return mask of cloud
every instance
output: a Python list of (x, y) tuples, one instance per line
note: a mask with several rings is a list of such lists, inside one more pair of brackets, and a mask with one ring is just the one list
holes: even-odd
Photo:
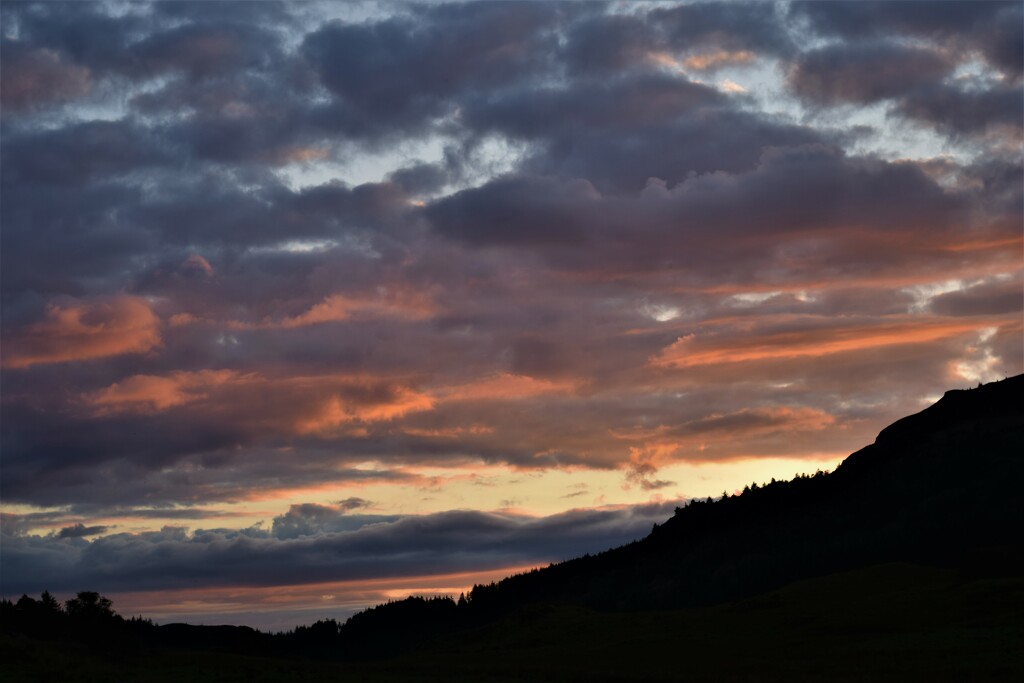
[(103, 178), (140, 173), (144, 170), (168, 163), (174, 158), (150, 130), (126, 120), (112, 121), (95, 120), (74, 123), (55, 129), (25, 132), (21, 135), (8, 136), (5, 142), (5, 161), (2, 176), (4, 183), (31, 186), (35, 184), (58, 185), (79, 185)]
[(937, 83), (950, 73), (954, 65), (949, 55), (936, 49), (912, 47), (895, 43), (859, 43), (831, 45), (802, 53), (796, 60), (789, 76), (790, 86), (802, 97), (821, 104), (859, 103), (868, 104), (882, 100), (900, 97), (919, 86)]
[(1012, 87), (999, 87), (977, 92), (943, 84), (936, 85), (911, 92), (898, 103), (897, 111), (903, 115), (924, 122), (955, 135), (983, 134), (993, 129), (1006, 128), (1017, 140), (1021, 138), (1024, 114), (1021, 89)]
[(125, 354), (137, 354), (149, 352), (161, 344), (160, 322), (144, 299), (128, 296), (116, 296), (83, 301), (70, 301), (52, 304), (47, 308), (46, 319), (19, 330), (12, 331), (5, 344), (4, 366), (12, 368), (24, 368), (34, 365), (90, 360)]
[(760, 362), (781, 358), (818, 357), (864, 349), (877, 349), (891, 345), (919, 344), (960, 335), (978, 328), (981, 323), (973, 321), (966, 322), (934, 320), (927, 323), (916, 320), (874, 325), (781, 331), (769, 335), (762, 331), (757, 335), (726, 344), (709, 342), (707, 338), (690, 335), (681, 337), (650, 360), (654, 365), (675, 368), (727, 363)]
[(201, 390), (232, 381), (238, 381), (239, 377), (235, 372), (224, 370), (220, 371), (177, 372), (165, 377), (142, 375), (133, 376), (83, 397), (84, 401), (94, 408), (100, 414), (134, 410), (143, 412), (150, 411), (158, 412), (193, 401), (208, 398)]
[(464, 103), (459, 118), (474, 130), (506, 135), (529, 143), (521, 169), (536, 175), (586, 180), (603, 192), (637, 191), (653, 176), (674, 184), (693, 174), (721, 171), (733, 173), (755, 168), (765, 148), (817, 142), (822, 138), (814, 131), (770, 116), (754, 115), (739, 108), (731, 98), (714, 88), (676, 75), (639, 72), (602, 80), (581, 80), (558, 87), (505, 89), (488, 98), (477, 97)]
[(332, 23), (306, 36), (302, 48), (303, 55), (314, 65), (323, 84), (336, 98), (331, 111), (332, 125), (346, 131), (372, 137), (397, 130), (423, 129), (435, 119), (452, 115), (452, 98), (471, 88), (495, 88), (526, 77), (543, 67), (546, 57), (555, 44), (554, 23), (560, 10), (553, 5), (484, 3), (479, 5), (423, 7), (415, 9), (413, 17), (396, 17), (365, 25)]
[[(554, 254), (565, 248), (587, 247), (588, 253), (573, 255), (576, 260), (605, 259), (627, 269), (634, 257), (644, 269), (656, 268), (672, 254), (670, 263), (686, 264), (698, 241), (711, 234), (731, 234), (734, 238), (777, 233), (792, 236), (805, 230), (818, 233), (864, 225), (880, 231), (921, 229), (928, 224), (933, 232), (941, 232), (961, 218), (963, 199), (944, 190), (913, 164), (893, 163), (867, 157), (847, 157), (837, 149), (819, 145), (766, 149), (755, 169), (741, 174), (716, 173), (690, 177), (670, 188), (666, 182), (651, 178), (640, 195), (604, 196), (584, 181), (532, 176), (502, 178), (439, 200), (426, 208), (426, 216), (439, 234), (475, 246), (547, 247)], [(727, 247), (719, 244), (715, 250), (724, 255)], [(700, 250), (705, 265), (709, 250)]]
[(28, 49), (16, 42), (4, 42), (0, 50), (4, 64), (4, 78), (0, 86), (0, 98), (7, 111), (17, 112), (77, 98), (87, 94), (91, 89), (93, 84), (89, 69), (64, 62), (60, 54), (48, 49)]
[[(291, 328), (347, 320), (354, 317), (395, 317), (415, 320), (431, 317), (437, 310), (435, 304), (426, 293), (396, 288), (379, 287), (377, 291), (367, 296), (357, 297), (341, 294), (332, 294), (303, 313), (296, 316), (287, 317), (279, 322), (263, 323), (267, 326), (279, 326), (283, 328)], [(244, 328), (244, 324), (237, 327)]]
[[(676, 501), (628, 507), (573, 510), (551, 516), (534, 518), (507, 513), (453, 511), (372, 521), (358, 519), (355, 527), (343, 529), (346, 516), (327, 506), (299, 505), (275, 520), (273, 532), (252, 529), (197, 530), (189, 535), (183, 528), (167, 527), (158, 532), (113, 534), (86, 541), (78, 537), (5, 536), (4, 593), (39, 592), (42, 586), (57, 591), (73, 591), (84, 585), (103, 592), (224, 586), (294, 584), (429, 575), (546, 563), (604, 549), (646, 536), (652, 524), (670, 516)], [(247, 568), (243, 575), (235, 571), (240, 564)]]
[(790, 14), (807, 18), (816, 31), (850, 40), (874, 39), (882, 36), (923, 38), (965, 51), (978, 50), (993, 64), (1015, 78), (1019, 78), (1022, 67), (1019, 57), (1024, 46), (1024, 31), (1020, 4), (1013, 2), (957, 3), (937, 2), (894, 3), (847, 1), (825, 3), (793, 2), (790, 6)]
[(353, 510), (365, 506), (365, 501), (357, 498), (351, 498), (335, 506), (322, 505), (309, 503), (292, 505), (286, 513), (273, 518), (271, 533), (275, 538), (284, 540), (337, 532), (354, 531), (366, 525), (393, 522), (400, 518), (394, 515), (381, 515), (349, 514)]
[(940, 315), (949, 316), (980, 316), (1019, 313), (1024, 309), (1024, 287), (1019, 277), (986, 282), (967, 288), (938, 295), (930, 300), (930, 310)]
[(793, 44), (774, 5), (766, 3), (725, 3), (697, 2), (674, 7), (654, 9), (649, 16), (650, 20), (660, 25), (667, 34), (669, 43), (681, 50), (696, 48), (702, 50), (753, 51), (770, 55), (785, 55), (793, 49)]
[(94, 536), (106, 533), (109, 527), (99, 525), (87, 527), (80, 523), (72, 526), (62, 528), (56, 537), (63, 539), (68, 538), (82, 538), (88, 536)]

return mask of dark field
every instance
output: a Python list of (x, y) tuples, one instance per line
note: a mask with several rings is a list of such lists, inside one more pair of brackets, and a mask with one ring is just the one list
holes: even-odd
[(99, 649), (7, 636), (2, 641), (4, 681), (467, 681), (909, 681), (1023, 680), (1024, 671), (1024, 577), (968, 579), (960, 572), (893, 563), (796, 583), (777, 591), (720, 606), (661, 612), (603, 613), (572, 606), (530, 606), (487, 626), (438, 639), (393, 660), (365, 663), (340, 663), (147, 648), (125, 653), (116, 646)]

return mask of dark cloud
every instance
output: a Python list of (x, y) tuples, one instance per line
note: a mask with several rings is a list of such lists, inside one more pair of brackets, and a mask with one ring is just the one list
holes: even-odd
[(939, 295), (932, 299), (930, 304), (931, 310), (941, 315), (954, 316), (968, 316), (1010, 313), (1021, 313), (1024, 309), (1024, 287), (1019, 279), (1010, 279), (1002, 282), (988, 282), (961, 290)]
[(347, 498), (336, 502), (336, 506), (343, 511), (349, 511), (368, 507), (372, 506), (372, 502), (359, 497), (349, 497)]
[(394, 515), (383, 515), (347, 514), (352, 510), (364, 506), (365, 501), (351, 498), (336, 506), (330, 506), (315, 504), (300, 504), (292, 505), (288, 512), (273, 519), (271, 533), (274, 537), (284, 540), (329, 533), (353, 531), (369, 524), (377, 524), (397, 521), (398, 517)]
[(543, 244), (578, 244), (585, 240), (588, 226), (586, 205), (598, 200), (598, 194), (588, 182), (581, 180), (562, 181), (557, 179), (517, 177), (495, 181), (483, 187), (463, 191), (430, 206), (426, 214), (441, 234), (474, 245), (501, 245), (524, 246)]
[(154, 166), (167, 163), (175, 157), (155, 132), (121, 119), (121, 121), (90, 121), (17, 137), (5, 140), (5, 160), (2, 178), (3, 183), (8, 186), (30, 187), (37, 184), (68, 185), (108, 179), (126, 174), (139, 174)]
[(450, 179), (450, 174), (447, 170), (436, 164), (420, 163), (397, 170), (389, 174), (389, 180), (401, 188), (411, 196), (428, 195), (436, 193), (445, 187)]
[(561, 88), (504, 91), (491, 98), (470, 100), (463, 108), (462, 119), (474, 130), (496, 132), (536, 143), (537, 147), (526, 156), (523, 168), (538, 174), (585, 178), (603, 191), (639, 191), (652, 176), (676, 183), (691, 174), (716, 171), (737, 172), (752, 169), (766, 147), (795, 145), (819, 141), (820, 136), (812, 130), (741, 111), (724, 94), (711, 87), (664, 74), (638, 74), (599, 82), (585, 81)]
[(936, 83), (951, 71), (954, 65), (949, 55), (937, 50), (903, 45), (896, 43), (861, 43), (832, 45), (802, 53), (796, 60), (789, 77), (790, 85), (799, 96), (814, 102), (824, 104), (857, 103), (869, 104), (881, 100), (901, 97), (917, 87)]
[[(84, 584), (101, 591), (251, 585), (296, 584), (438, 574), (546, 563), (604, 549), (642, 537), (649, 532), (651, 525), (670, 516), (676, 501), (614, 509), (576, 510), (540, 518), (471, 511), (453, 511), (370, 524), (352, 531), (316, 531), (300, 537), (278, 538), (257, 528), (237, 530), (197, 530), (189, 536), (183, 528), (166, 527), (159, 532), (108, 535), (88, 542), (78, 538), (51, 538), (35, 536), (5, 536), (3, 593), (37, 593), (45, 587), (60, 591), (76, 590)], [(238, 565), (247, 568), (243, 575), (237, 572)]]
[(564, 59), (569, 70), (575, 74), (606, 73), (616, 73), (645, 62), (652, 51), (658, 48), (658, 40), (655, 28), (641, 16), (629, 15), (597, 15), (572, 23), (567, 31)]
[[(876, 159), (847, 157), (835, 148), (812, 145), (766, 151), (754, 171), (737, 175), (709, 174), (690, 178), (670, 188), (663, 182), (652, 180), (641, 195), (625, 198), (601, 196), (587, 181), (529, 177), (506, 178), (441, 199), (427, 208), (426, 215), (440, 234), (475, 246), (490, 245), (522, 246), (592, 244), (596, 247), (589, 255), (600, 258), (602, 245), (611, 246), (619, 263), (627, 260), (631, 249), (645, 254), (646, 267), (657, 267), (646, 248), (656, 248), (668, 255), (667, 245), (684, 246), (688, 240), (709, 232), (753, 235), (781, 230), (818, 230), (868, 224), (885, 231), (930, 225), (930, 229), (953, 225), (963, 206), (962, 200), (945, 191), (913, 164), (893, 164)], [(677, 258), (687, 258), (683, 250)]]
[(658, 74), (642, 74), (601, 81), (584, 81), (569, 88), (553, 88), (521, 90), (500, 93), (496, 98), (467, 105), (463, 117), (469, 126), (479, 130), (499, 130), (508, 134), (530, 138), (550, 136), (556, 132), (583, 129), (596, 129), (606, 131), (626, 130), (672, 121), (695, 110), (725, 103), (725, 97), (713, 88), (676, 77)]
[(536, 3), (474, 3), (458, 6), (419, 7), (414, 15), (358, 25), (335, 23), (307, 35), (301, 51), (317, 69), (324, 84), (339, 100), (331, 117), (340, 129), (371, 135), (386, 134), (396, 129), (417, 130), (429, 125), (435, 118), (452, 115), (454, 104), (452, 98), (472, 88), (495, 88), (526, 78), (544, 68), (557, 38), (552, 30), (560, 12), (559, 6)]
[(4, 76), (0, 86), (0, 99), (8, 113), (34, 109), (51, 103), (69, 100), (85, 95), (92, 87), (92, 79), (88, 68), (66, 63), (59, 53), (45, 49), (32, 49), (15, 41), (5, 41), (0, 48), (0, 57), (4, 65)]
[(748, 50), (771, 55), (784, 55), (793, 50), (793, 44), (781, 20), (780, 15), (774, 3), (721, 3), (698, 2), (669, 8), (654, 9), (649, 15), (649, 20), (659, 25), (666, 33), (670, 44), (675, 48), (685, 50), (694, 48), (737, 51)]
[(128, 63), (148, 77), (165, 72), (181, 72), (194, 81), (227, 72), (266, 67), (271, 61), (282, 57), (276, 49), (275, 33), (265, 28), (228, 23), (218, 24), (199, 24), (189, 23), (169, 30), (157, 32), (131, 45), (127, 58)]
[(132, 61), (125, 59), (128, 46), (136, 36), (146, 35), (153, 28), (144, 14), (128, 12), (115, 15), (106, 12), (104, 6), (94, 3), (70, 2), (49, 2), (45, 3), (11, 3), (4, 6), (5, 25), (18, 27), (19, 39), (66, 56), (70, 63), (87, 68), (96, 75), (123, 71)]
[(898, 104), (896, 109), (900, 114), (926, 123), (954, 136), (961, 135), (983, 134), (998, 126), (1014, 130), (1018, 136), (1024, 127), (1024, 90), (1016, 87), (1001, 87), (985, 90), (967, 90), (951, 85), (937, 84), (908, 93)]
[(61, 539), (70, 538), (82, 538), (87, 536), (91, 536), (103, 534), (108, 531), (108, 527), (99, 525), (93, 526), (86, 526), (80, 523), (72, 526), (62, 528), (56, 536)]
[(793, 2), (790, 6), (791, 14), (807, 18), (814, 29), (826, 34), (859, 40), (881, 37), (915, 37), (933, 40), (947, 47), (958, 47), (963, 50), (977, 49), (994, 65), (1015, 78), (1019, 78), (1023, 66), (1021, 56), (1024, 52), (1024, 10), (1018, 2), (952, 2), (936, 1), (914, 2), (888, 2), (884, 0), (848, 0), (833, 2)]

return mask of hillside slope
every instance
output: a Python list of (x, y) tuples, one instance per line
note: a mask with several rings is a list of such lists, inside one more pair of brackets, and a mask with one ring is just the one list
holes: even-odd
[(973, 571), (999, 573), (1019, 569), (1024, 532), (1024, 375), (965, 391), (951, 391), (935, 404), (884, 429), (874, 443), (849, 456), (836, 471), (753, 488), (738, 496), (718, 501), (691, 503), (638, 543), (473, 589), (471, 605), (480, 610), (500, 610), (532, 602), (570, 603), (605, 609), (647, 609), (712, 604), (769, 590), (799, 579), (885, 562), (907, 561), (936, 566), (973, 566)]

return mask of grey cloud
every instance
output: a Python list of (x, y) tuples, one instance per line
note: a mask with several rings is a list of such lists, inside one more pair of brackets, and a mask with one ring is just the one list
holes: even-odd
[(89, 121), (51, 130), (5, 139), (5, 160), (2, 179), (5, 186), (30, 186), (38, 183), (57, 184), (80, 184), (126, 174), (137, 174), (149, 167), (167, 163), (176, 157), (152, 131), (127, 121)]
[[(814, 230), (866, 223), (881, 229), (906, 229), (933, 221), (933, 228), (952, 225), (965, 202), (942, 189), (915, 166), (866, 158), (848, 157), (833, 148), (811, 145), (796, 148), (767, 150), (755, 171), (733, 175), (711, 174), (690, 178), (669, 189), (664, 183), (652, 182), (640, 197), (603, 197), (582, 181), (527, 177), (500, 179), (437, 201), (425, 211), (438, 233), (474, 246), (491, 245), (528, 246), (592, 243), (599, 247), (588, 255), (600, 258), (602, 244), (612, 248), (620, 265), (633, 249), (650, 257), (646, 250), (655, 247), (668, 256), (668, 245), (683, 246), (688, 239), (710, 231), (753, 234), (779, 230)], [(655, 267), (657, 262), (646, 257), (645, 268)]]
[(671, 7), (642, 8), (635, 14), (597, 14), (579, 19), (569, 26), (565, 34), (564, 58), (569, 71), (576, 75), (587, 74), (620, 73), (625, 70), (652, 66), (652, 57), (660, 53), (678, 56), (716, 54), (726, 51), (743, 55), (743, 59), (791, 54), (794, 46), (779, 12), (771, 3), (719, 3), (697, 2)]
[(349, 511), (368, 507), (372, 506), (372, 502), (359, 497), (348, 497), (348, 498), (338, 501), (334, 504), (342, 511)]
[(196, 80), (222, 73), (264, 67), (272, 60), (280, 59), (275, 33), (265, 28), (232, 23), (210, 24), (188, 24), (158, 32), (130, 45), (125, 61), (148, 76), (168, 71), (179, 71)]
[(482, 130), (499, 130), (509, 134), (527, 137), (544, 137), (560, 132), (576, 130), (580, 128), (614, 131), (671, 121), (697, 109), (724, 104), (727, 98), (713, 88), (676, 77), (658, 74), (638, 74), (608, 80), (576, 82), (569, 87), (518, 90), (501, 92), (492, 99), (468, 103), (462, 116), (471, 127)]
[(806, 16), (819, 31), (846, 37), (859, 37), (901, 32), (927, 36), (941, 36), (962, 30), (999, 12), (1002, 8), (1012, 6), (1012, 2), (945, 2), (941, 0), (911, 3), (894, 3), (883, 0), (847, 0), (825, 3), (796, 1), (790, 4), (790, 11), (795, 14)]
[(657, 177), (675, 184), (689, 174), (716, 171), (739, 172), (754, 167), (766, 147), (795, 145), (819, 141), (823, 138), (815, 131), (740, 110), (735, 102), (713, 88), (678, 77), (660, 74), (634, 74), (603, 81), (580, 81), (561, 88), (507, 90), (488, 97), (469, 98), (463, 107), (462, 120), (474, 130), (497, 132), (535, 144), (527, 153), (522, 169), (536, 174), (586, 178), (603, 191), (633, 191), (641, 189), (648, 178)]
[(628, 15), (598, 15), (575, 22), (567, 28), (564, 58), (570, 71), (577, 74), (600, 73), (604, 72), (617, 73), (644, 62), (651, 51), (659, 45), (658, 35), (651, 22), (646, 22), (642, 16)]
[(908, 93), (898, 104), (896, 109), (900, 114), (924, 122), (952, 135), (983, 134), (993, 127), (1002, 126), (1012, 129), (1019, 133), (1024, 125), (1024, 90), (1019, 87), (998, 87), (986, 90), (966, 90), (952, 85), (937, 84)]
[(61, 539), (70, 538), (79, 538), (102, 534), (108, 532), (108, 527), (100, 525), (88, 526), (79, 523), (72, 526), (62, 528), (56, 536)]
[(50, 2), (38, 4), (20, 3), (8, 7), (5, 18), (16, 26), (21, 39), (67, 56), (73, 63), (89, 69), (100, 76), (110, 75), (135, 79), (147, 79), (165, 72), (181, 72), (196, 80), (223, 71), (263, 66), (279, 55), (279, 33), (268, 28), (274, 20), (278, 25), (289, 23), (285, 5), (278, 3), (260, 3), (241, 12), (239, 3), (215, 3), (218, 8), (202, 8), (203, 3), (168, 3), (175, 8), (157, 4), (132, 12), (109, 12), (109, 7), (99, 3)]
[(732, 173), (750, 170), (756, 166), (765, 149), (813, 143), (823, 139), (820, 134), (812, 130), (741, 111), (719, 109), (701, 111), (668, 123), (627, 130), (576, 129), (557, 132), (545, 148), (527, 158), (523, 169), (535, 173), (587, 178), (600, 190), (609, 192), (641, 190), (650, 178), (658, 178), (674, 184), (692, 175), (722, 171)]
[(49, 104), (73, 99), (87, 93), (92, 87), (92, 78), (87, 68), (67, 63), (59, 53), (45, 49), (32, 49), (15, 41), (4, 41), (0, 47), (0, 57), (4, 64), (4, 77), (0, 85), (0, 99), (8, 113), (36, 109)]
[(392, 127), (411, 130), (422, 129), (436, 117), (452, 114), (452, 97), (472, 87), (495, 88), (529, 76), (543, 66), (555, 39), (551, 29), (560, 11), (558, 6), (545, 4), (483, 3), (417, 9), (414, 17), (398, 18), (360, 25), (334, 23), (306, 36), (302, 52), (317, 68), (324, 84), (340, 99), (333, 117), (342, 128), (372, 135), (391, 132)]
[(437, 164), (420, 163), (391, 172), (389, 180), (402, 188), (412, 196), (429, 195), (439, 191), (450, 181), (450, 172)]
[[(89, 542), (76, 538), (4, 537), (3, 593), (38, 592), (44, 588), (65, 591), (88, 589), (111, 591), (220, 586), (294, 584), (450, 573), (547, 563), (618, 545), (647, 535), (652, 525), (670, 516), (676, 501), (614, 509), (576, 510), (541, 518), (482, 512), (456, 511), (409, 517), (367, 525), (353, 531), (320, 532), (299, 538), (277, 539), (258, 529), (238, 530), (198, 530), (190, 536), (181, 528), (168, 527), (159, 532), (108, 535)], [(243, 574), (236, 572), (239, 565), (247, 567)]]
[(994, 315), (1024, 311), (1024, 284), (1017, 278), (1004, 281), (989, 282), (962, 290), (951, 292), (937, 296), (930, 301), (931, 310), (941, 315), (955, 316)]
[(597, 194), (587, 181), (566, 181), (526, 177), (497, 180), (483, 187), (463, 191), (429, 206), (426, 213), (441, 234), (475, 245), (502, 244), (524, 246), (548, 244), (574, 244), (582, 242), (586, 237), (587, 225), (585, 206), (597, 201)]
[(48, 2), (44, 3), (9, 3), (4, 6), (4, 24), (18, 26), (19, 38), (40, 47), (50, 49), (68, 56), (72, 63), (86, 67), (96, 74), (121, 70), (126, 49), (133, 36), (145, 35), (149, 30), (147, 17), (134, 13), (126, 13), (116, 16), (106, 13), (102, 4), (75, 2)]
[(725, 3), (695, 2), (674, 7), (654, 10), (649, 14), (649, 20), (657, 24), (666, 32), (670, 44), (679, 49), (686, 49), (695, 47), (718, 50), (723, 49), (736, 51), (749, 50), (784, 56), (793, 50), (793, 45), (774, 3), (761, 2), (739, 3)]
[(933, 49), (906, 46), (895, 43), (834, 44), (803, 53), (796, 59), (789, 77), (790, 86), (802, 97), (821, 104), (870, 103), (886, 99), (901, 97), (914, 88), (939, 82), (955, 66), (948, 55)]
[(397, 521), (399, 517), (395, 515), (382, 515), (348, 514), (351, 510), (364, 506), (365, 500), (350, 498), (341, 505), (329, 506), (309, 503), (305, 504), (293, 504), (287, 512), (274, 518), (271, 532), (274, 537), (283, 540), (336, 532), (354, 531), (366, 525)]
[(1022, 68), (1020, 56), (1024, 47), (1024, 10), (1018, 2), (971, 2), (963, 1), (887, 2), (883, 0), (846, 0), (834, 2), (795, 2), (790, 5), (790, 14), (807, 18), (816, 31), (849, 39), (869, 39), (879, 37), (911, 36), (933, 40), (963, 50), (978, 49), (993, 64), (1015, 78), (1019, 78)]

